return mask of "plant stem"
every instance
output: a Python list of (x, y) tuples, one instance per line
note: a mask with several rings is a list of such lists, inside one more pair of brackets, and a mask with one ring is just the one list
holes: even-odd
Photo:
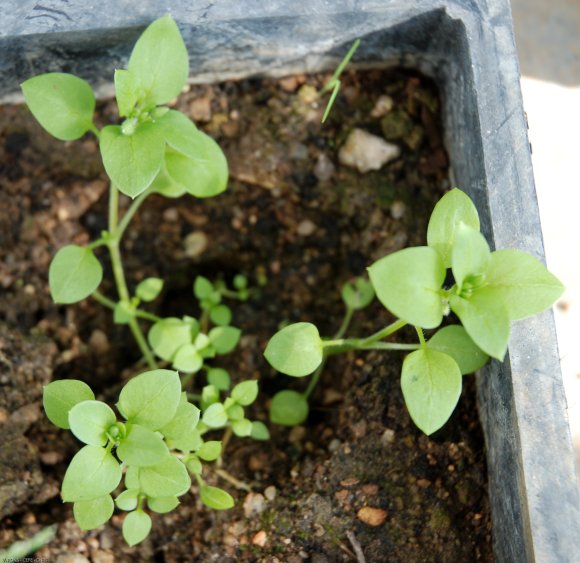
[[(130, 302), (130, 296), (125, 277), (119, 246), (120, 240), (118, 222), (118, 210), (119, 192), (115, 185), (111, 184), (110, 188), (109, 207), (109, 229), (110, 237), (107, 242), (107, 246), (109, 250), (116, 287), (121, 301)], [(136, 318), (132, 318), (128, 324), (145, 360), (151, 369), (155, 369), (158, 367), (153, 354), (149, 347)], [(137, 205), (137, 199), (133, 205)]]
[(398, 320), (393, 323), (364, 339), (360, 339), (360, 347), (363, 348), (370, 344), (372, 344), (387, 337), (396, 332), (402, 328), (407, 324), (406, 321)]
[(419, 338), (420, 344), (420, 345), (422, 348), (426, 347), (426, 342), (424, 337), (423, 330), (421, 327), (415, 326), (415, 329)]
[[(105, 296), (97, 290), (90, 295), (98, 302), (102, 305), (112, 310), (114, 310), (116, 306), (115, 302)], [(134, 314), (136, 317), (153, 322), (158, 322), (162, 320), (162, 318), (158, 316), (143, 310), (139, 309), (135, 309)]]
[(124, 215), (122, 219), (116, 228), (115, 235), (120, 241), (128, 225), (135, 214), (139, 208), (151, 192), (148, 190), (146, 190), (136, 198), (131, 204), (129, 208)]

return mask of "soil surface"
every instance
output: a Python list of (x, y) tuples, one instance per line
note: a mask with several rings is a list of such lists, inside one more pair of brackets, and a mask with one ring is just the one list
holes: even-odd
[[(234, 509), (220, 513), (201, 506), (195, 485), (173, 513), (153, 516), (153, 532), (144, 543), (129, 549), (121, 537), (122, 514), (115, 514), (109, 524), (90, 532), (81, 532), (72, 518), (72, 506), (59, 500), (59, 483), (79, 444), (70, 434), (53, 427), (41, 413), (42, 386), (52, 379), (75, 378), (88, 382), (100, 398), (114, 404), (122, 381), (144, 368), (127, 327), (113, 325), (110, 313), (90, 299), (74, 306), (54, 306), (48, 293), (47, 272), (51, 257), (63, 244), (86, 244), (106, 228), (107, 184), (94, 137), (64, 144), (48, 137), (22, 107), (0, 107), (0, 422), (4, 444), (0, 452), (0, 550), (56, 522), (56, 537), (35, 555), (56, 562), (167, 561), (257, 561), (290, 563), (344, 561), (493, 561), (484, 447), (476, 410), (473, 376), (465, 377), (460, 405), (448, 424), (428, 439), (411, 422), (398, 384), (402, 353), (352, 353), (331, 358), (312, 397), (308, 424), (294, 428), (272, 427), (270, 443), (235, 438), (228, 445), (224, 469), (251, 487), (251, 492), (239, 490), (210, 471), (206, 480), (227, 489), (238, 501)], [(237, 350), (218, 364), (229, 369), (235, 380), (259, 378), (262, 397), (250, 415), (267, 422), (267, 403), (282, 388), (304, 389), (308, 381), (275, 374), (261, 354), (281, 322), (313, 321), (325, 336), (332, 336), (342, 321), (341, 285), (383, 255), (410, 245), (424, 244), (428, 215), (448, 185), (447, 158), (442, 144), (437, 93), (432, 83), (419, 75), (398, 71), (349, 74), (326, 125), (319, 124), (325, 102), (314, 93), (329, 76), (296, 76), (278, 80), (251, 80), (193, 87), (175, 103), (221, 144), (230, 162), (230, 187), (225, 194), (211, 200), (150, 198), (137, 215), (122, 248), (130, 286), (151, 274), (166, 279), (166, 289), (150, 310), (163, 316), (197, 314), (191, 284), (197, 274), (228, 280), (243, 272), (259, 290), (247, 303), (231, 303), (235, 323), (245, 333)], [(400, 147), (401, 154), (379, 170), (362, 173), (339, 163), (338, 150), (355, 127), (385, 138)], [(370, 334), (393, 320), (378, 302), (354, 316), (349, 336)], [(98, 104), (98, 126), (118, 121), (113, 101)], [(102, 292), (114, 297), (107, 254), (97, 251), (106, 269)]]

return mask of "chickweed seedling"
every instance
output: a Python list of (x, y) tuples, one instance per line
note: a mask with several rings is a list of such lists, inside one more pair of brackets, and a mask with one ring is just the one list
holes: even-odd
[[(58, 427), (70, 430), (85, 445), (72, 459), (62, 483), (62, 497), (65, 502), (72, 502), (75, 520), (83, 530), (95, 529), (110, 519), (115, 507), (128, 512), (123, 523), (123, 536), (129, 545), (135, 545), (147, 537), (151, 528), (151, 519), (147, 511), (166, 513), (178, 506), (180, 497), (190, 490), (192, 474), (197, 482), (202, 502), (208, 507), (220, 510), (232, 507), (235, 501), (226, 491), (206, 484), (202, 476), (204, 472), (203, 462), (210, 462), (219, 458), (222, 450), (222, 441), (205, 441), (203, 437), (210, 430), (230, 426), (237, 435), (268, 439), (268, 432), (262, 422), (250, 422), (244, 415), (244, 407), (250, 405), (257, 397), (258, 389), (256, 381), (246, 381), (236, 385), (224, 403), (219, 402), (219, 392), (210, 391), (211, 398), (202, 402), (203, 412), (188, 400), (177, 372), (159, 369), (143, 373), (129, 381), (121, 390), (116, 407), (121, 416), (120, 421), (114, 410), (104, 403), (96, 400), (91, 388), (79, 380), (61, 380), (52, 382), (44, 388), (43, 403), (48, 418)], [(115, 490), (117, 494), (114, 502), (112, 494)]]
[[(271, 420), (277, 424), (294, 425), (303, 422), (308, 414), (308, 398), (317, 382), (326, 358), (330, 355), (352, 350), (411, 350), (404, 360), (401, 373), (402, 392), (412, 420), (428, 436), (443, 426), (455, 409), (461, 392), (463, 375), (471, 373), (482, 367), (490, 357), (502, 361), (507, 350), (511, 322), (536, 314), (551, 306), (562, 294), (564, 287), (539, 261), (524, 252), (512, 249), (491, 251), (480, 230), (479, 216), (470, 198), (458, 189), (452, 189), (437, 203), (429, 221), (426, 246), (403, 249), (380, 259), (368, 268), (370, 283), (361, 278), (343, 288), (342, 295), (346, 308), (345, 320), (333, 339), (323, 339), (313, 324), (303, 322), (289, 325), (274, 335), (266, 348), (265, 357), (275, 369), (290, 376), (301, 377), (314, 373), (306, 392), (282, 391), (274, 397), (270, 412)], [(397, 319), (390, 325), (365, 338), (343, 338), (353, 312), (368, 305), (376, 294), (379, 300)], [(407, 325), (414, 326), (419, 342), (407, 344), (384, 342), (386, 338)], [(452, 311), (461, 323), (441, 327), (442, 322)], [(455, 281), (449, 286), (445, 285), (449, 268)], [(424, 330), (436, 330), (428, 339), (424, 336)]]
[[(232, 434), (262, 440), (270, 438), (265, 424), (248, 420), (243, 409), (255, 401), (258, 392), (257, 381), (244, 381), (232, 388), (229, 372), (210, 363), (215, 357), (233, 352), (240, 338), (240, 329), (231, 326), (232, 311), (221, 301), (225, 298), (247, 300), (250, 294), (246, 277), (237, 275), (231, 288), (198, 275), (192, 288), (201, 312), (198, 319), (192, 316), (162, 318), (143, 309), (141, 305), (155, 300), (163, 290), (163, 279), (145, 278), (130, 292), (125, 275), (120, 249), (122, 237), (139, 208), (151, 193), (173, 198), (187, 194), (201, 198), (216, 196), (227, 188), (228, 168), (224, 154), (213, 139), (199, 130), (188, 117), (166, 105), (180, 93), (189, 74), (188, 53), (177, 26), (169, 15), (152, 22), (137, 41), (126, 69), (115, 71), (116, 100), (122, 123), (98, 129), (93, 120), (95, 97), (89, 83), (71, 74), (49, 73), (32, 78), (21, 84), (26, 103), (40, 124), (57, 139), (74, 141), (90, 131), (97, 137), (105, 170), (110, 179), (108, 229), (87, 246), (70, 245), (58, 250), (49, 268), (50, 293), (57, 304), (70, 304), (91, 297), (112, 310), (115, 323), (128, 325), (151, 371), (135, 377), (122, 390), (117, 406), (122, 421), (108, 405), (96, 400), (90, 388), (78, 380), (55, 381), (45, 388), (44, 403), (49, 419), (61, 428), (69, 428), (85, 445), (73, 459), (63, 481), (62, 500), (74, 503), (75, 518), (83, 529), (93, 529), (109, 519), (115, 507), (111, 496), (124, 476), (125, 490), (114, 501), (120, 509), (130, 511), (123, 524), (123, 535), (131, 546), (147, 537), (152, 523), (144, 508), (157, 512), (168, 512), (178, 505), (178, 497), (189, 491), (192, 473), (200, 486), (201, 499), (209, 508), (228, 509), (234, 502), (227, 492), (204, 484), (202, 461), (213, 461), (222, 455), (221, 441), (204, 441), (202, 437), (209, 430), (224, 429), (224, 445)], [(105, 246), (110, 257), (118, 297), (116, 301), (98, 291), (104, 271), (94, 249)], [(187, 394), (183, 389), (201, 369), (206, 372), (208, 383), (199, 395)], [(120, 219), (119, 215), (121, 195), (134, 200)], [(146, 338), (138, 321), (152, 322)], [(169, 366), (183, 374), (181, 381), (177, 371), (158, 368)], [(188, 397), (198, 399), (199, 407), (189, 402)], [(222, 392), (230, 394), (222, 401)]]

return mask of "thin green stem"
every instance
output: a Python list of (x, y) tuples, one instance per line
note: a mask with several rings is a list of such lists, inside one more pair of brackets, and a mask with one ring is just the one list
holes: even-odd
[(131, 220), (139, 208), (151, 192), (147, 190), (141, 194), (134, 200), (118, 225), (114, 234), (116, 238), (120, 241), (125, 231)]
[(105, 296), (97, 290), (96, 289), (91, 296), (99, 303), (104, 306), (112, 310), (114, 310), (116, 306), (116, 303), (110, 299)]
[(94, 123), (91, 122), (90, 127), (89, 125), (89, 130), (94, 133), (97, 138), (97, 140), (100, 140), (100, 132), (99, 130)]
[(319, 380), (326, 363), (327, 357), (325, 356), (322, 362), (313, 374), (310, 380), (306, 390), (304, 391), (303, 395), (307, 400), (314, 390)]
[(372, 344), (389, 336), (396, 332), (405, 326), (407, 322), (402, 320), (398, 320), (393, 323), (376, 332), (368, 337), (363, 339), (360, 339), (362, 348), (366, 347), (367, 345)]
[[(119, 191), (112, 183), (110, 188), (109, 209), (109, 230), (111, 237), (107, 242), (107, 246), (109, 250), (116, 287), (121, 301), (130, 302), (130, 296), (125, 277), (119, 246), (119, 237), (117, 236), (118, 222), (118, 211)], [(151, 369), (155, 369), (158, 367), (153, 354), (135, 317), (129, 321), (129, 326), (145, 360)]]
[(351, 322), (354, 313), (354, 309), (347, 307), (342, 323), (338, 330), (334, 336), (335, 339), (339, 339), (343, 337)]
[(426, 342), (424, 337), (423, 330), (421, 327), (416, 326), (414, 327), (416, 331), (422, 348), (426, 347)]

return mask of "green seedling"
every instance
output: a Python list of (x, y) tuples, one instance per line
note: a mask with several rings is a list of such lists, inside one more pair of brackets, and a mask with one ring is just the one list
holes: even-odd
[[(220, 460), (230, 435), (265, 440), (270, 436), (265, 424), (247, 419), (244, 408), (255, 401), (259, 389), (255, 381), (244, 381), (231, 388), (231, 377), (225, 369), (210, 364), (215, 357), (233, 352), (242, 332), (231, 325), (232, 312), (222, 299), (247, 300), (252, 292), (244, 275), (235, 276), (232, 289), (222, 281), (213, 282), (199, 275), (193, 286), (193, 294), (198, 303), (199, 319), (192, 316), (162, 318), (142, 308), (157, 299), (164, 289), (164, 280), (152, 277), (140, 281), (131, 292), (127, 283), (120, 250), (122, 238), (136, 212), (151, 193), (173, 198), (186, 194), (203, 199), (221, 194), (227, 188), (228, 168), (224, 154), (212, 138), (197, 129), (188, 117), (166, 105), (181, 92), (188, 76), (188, 54), (177, 26), (169, 15), (151, 23), (138, 40), (129, 59), (128, 68), (115, 71), (116, 100), (122, 123), (98, 128), (93, 121), (95, 97), (89, 83), (71, 74), (51, 73), (32, 78), (21, 84), (27, 105), (40, 124), (57, 139), (70, 141), (91, 133), (97, 137), (105, 171), (110, 179), (108, 229), (87, 246), (70, 245), (58, 250), (49, 268), (49, 287), (54, 302), (68, 305), (90, 297), (112, 310), (115, 323), (128, 325), (151, 371), (135, 377), (122, 389), (117, 408), (120, 418), (110, 406), (96, 400), (88, 385), (76, 380), (55, 381), (44, 389), (44, 406), (49, 419), (61, 428), (69, 429), (85, 445), (72, 460), (62, 483), (62, 499), (74, 503), (74, 516), (82, 529), (92, 529), (109, 520), (115, 506), (129, 512), (123, 523), (123, 535), (130, 546), (139, 543), (150, 533), (151, 519), (146, 511), (167, 512), (178, 506), (180, 496), (189, 491), (193, 474), (199, 487), (202, 502), (215, 509), (226, 509), (234, 504), (229, 493), (204, 483), (202, 461)], [(117, 292), (117, 301), (99, 292), (104, 270), (94, 250), (101, 247), (108, 249)], [(205, 370), (208, 381), (200, 396), (184, 391), (196, 372)], [(223, 428), (224, 441), (203, 441), (205, 433)], [(120, 219), (120, 198), (126, 196), (134, 200)], [(112, 494), (124, 480), (124, 489), (113, 502)], [(146, 337), (140, 322), (152, 323)], [(177, 371), (158, 368), (169, 365), (183, 374), (181, 381)], [(220, 470), (220, 474), (235, 482), (235, 478)], [(187, 399), (199, 400), (199, 408)], [(230, 393), (223, 401), (220, 394)]]
[(226, 428), (239, 436), (249, 436), (264, 440), (270, 438), (264, 423), (248, 421), (243, 408), (254, 402), (258, 393), (257, 381), (247, 381), (237, 384), (224, 402), (219, 402), (219, 392), (212, 393), (212, 402), (202, 401), (201, 408), (188, 401), (177, 372), (159, 369), (143, 373), (129, 381), (121, 390), (116, 408), (120, 416), (108, 405), (96, 399), (89, 386), (79, 380), (61, 380), (50, 383), (44, 388), (43, 401), (47, 417), (59, 428), (68, 429), (85, 445), (72, 459), (64, 477), (61, 494), (63, 501), (73, 503), (74, 518), (82, 530), (92, 530), (111, 519), (115, 507), (128, 512), (123, 523), (123, 536), (129, 545), (135, 545), (147, 537), (151, 528), (151, 518), (147, 511), (162, 513), (170, 512), (179, 505), (179, 498), (190, 490), (192, 475), (197, 483), (201, 500), (208, 507), (219, 510), (233, 507), (234, 499), (225, 490), (205, 484), (203, 462), (215, 461), (222, 456), (222, 441), (204, 440), (205, 434), (211, 430)]
[[(462, 389), (462, 376), (478, 370), (491, 358), (502, 361), (507, 351), (511, 322), (529, 317), (550, 307), (562, 294), (564, 287), (538, 260), (519, 250), (511, 249), (492, 251), (480, 231), (479, 216), (471, 199), (459, 189), (452, 189), (437, 203), (429, 221), (426, 246), (403, 249), (380, 259), (368, 268), (370, 282), (359, 279), (343, 288), (342, 295), (346, 308), (345, 321), (332, 339), (321, 338), (315, 325), (308, 323), (296, 323), (285, 327), (271, 338), (265, 352), (266, 359), (278, 371), (298, 378), (314, 373), (306, 392), (283, 391), (274, 397), (270, 413), (272, 422), (288, 425), (300, 424), (308, 415), (308, 398), (315, 386), (328, 356), (351, 350), (399, 350), (410, 351), (403, 361), (401, 376), (402, 392), (412, 420), (428, 436), (446, 424), (456, 406)], [(397, 319), (392, 323), (366, 338), (343, 338), (353, 312), (366, 306), (372, 301), (374, 295)], [(407, 325), (415, 327), (418, 343), (384, 342), (385, 339)], [(460, 321), (441, 327), (442, 322), (452, 311)], [(446, 286), (449, 268), (454, 281)], [(435, 331), (426, 338), (424, 330)]]

